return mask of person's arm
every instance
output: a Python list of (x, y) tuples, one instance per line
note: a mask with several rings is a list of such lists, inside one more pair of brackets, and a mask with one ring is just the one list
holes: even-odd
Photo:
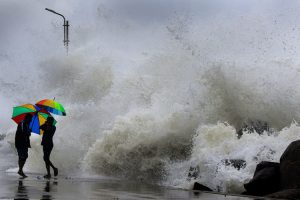
[(45, 125), (46, 127), (45, 122), (44, 124), (40, 126), (40, 129), (44, 131), (45, 129)]
[(30, 138), (31, 134), (31, 130), (32, 131), (30, 127), (30, 124), (29, 124), (27, 125), (26, 126), (26, 127), (24, 131), (26, 130), (26, 132)]
[(17, 127), (17, 129), (15, 135), (15, 143), (16, 145), (18, 141), (18, 137), (20, 133), (21, 129), (20, 122)]
[(54, 135), (56, 130), (56, 126), (53, 126), (52, 138)]
[(16, 134), (20, 132), (21, 131), (22, 131), (21, 123), (19, 123), (17, 127), (17, 129)]
[(16, 133), (16, 137), (21, 136), (22, 136), (23, 129), (22, 126), (22, 122), (18, 124)]
[(22, 142), (22, 123), (19, 123), (17, 127), (17, 130), (15, 136), (15, 146), (17, 149), (20, 145), (21, 140)]

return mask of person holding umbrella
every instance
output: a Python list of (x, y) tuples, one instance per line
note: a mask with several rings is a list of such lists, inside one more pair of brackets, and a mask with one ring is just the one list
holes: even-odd
[(41, 135), (43, 134), (42, 143), (44, 154), (44, 160), (46, 165), (47, 173), (44, 177), (49, 179), (51, 176), (50, 171), (50, 167), (52, 167), (54, 171), (54, 176), (58, 176), (58, 169), (54, 166), (50, 160), (50, 155), (53, 148), (53, 136), (56, 130), (55, 123), (56, 125), (56, 120), (52, 117), (50, 113), (62, 116), (66, 116), (66, 113), (64, 107), (54, 99), (53, 100), (49, 99), (45, 99), (38, 102), (35, 105), (31, 104), (26, 104), (19, 106), (13, 107), (12, 119), (18, 124), (18, 126), (15, 138), (15, 146), (16, 146), (19, 158), (19, 169), (18, 174), (24, 177), (28, 177), (23, 173), (23, 167), (28, 157), (28, 148), (30, 148), (30, 138), (31, 132)]
[[(58, 176), (58, 169), (54, 166), (50, 160), (50, 155), (53, 148), (53, 136), (56, 130), (56, 128), (54, 125), (54, 119), (52, 116), (47, 118), (47, 120), (44, 125), (43, 125), (39, 128), (44, 131), (42, 142), (44, 154), (44, 159), (46, 166), (47, 171), (47, 175), (44, 176), (44, 178), (51, 178), (50, 170), (50, 166), (52, 167), (54, 172), (54, 176)], [(66, 113), (64, 108), (59, 102), (55, 101), (55, 97), (54, 99), (44, 99), (36, 103), (36, 107), (37, 106), (51, 113), (62, 116), (66, 116)]]
[(25, 178), (28, 177), (24, 174), (23, 169), (24, 166), (28, 157), (28, 148), (31, 148), (30, 143), (30, 139), (31, 131), (30, 126), (29, 126), (32, 119), (32, 115), (31, 114), (27, 114), (24, 119), (24, 120), (19, 123), (17, 129), (15, 136), (15, 146), (17, 150), (19, 159), (18, 158), (18, 163), (19, 167), (18, 174), (23, 177)]
[(41, 145), (43, 146), (43, 151), (44, 155), (43, 157), (45, 162), (47, 173), (44, 177), (45, 178), (51, 178), (50, 168), (51, 166), (54, 172), (54, 176), (57, 176), (58, 174), (58, 169), (54, 166), (50, 160), (50, 155), (54, 145), (53, 144), (53, 137), (56, 130), (56, 128), (54, 125), (54, 118), (51, 116), (50, 115), (47, 119), (47, 121), (39, 128), (44, 131), (43, 134)]

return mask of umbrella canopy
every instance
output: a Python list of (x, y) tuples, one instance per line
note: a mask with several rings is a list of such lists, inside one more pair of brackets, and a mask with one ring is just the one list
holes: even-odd
[[(31, 131), (38, 134), (43, 134), (43, 131), (39, 129), (41, 125), (44, 124), (48, 117), (52, 115), (47, 111), (47, 110), (39, 108), (38, 106), (30, 104), (25, 104), (23, 105), (14, 107), (13, 110), (12, 119), (18, 124), (25, 119), (25, 118), (27, 114), (31, 114), (33, 116), (31, 121), (30, 124)], [(56, 120), (54, 120), (54, 125), (56, 124)]]
[[(33, 116), (32, 120), (30, 124), (30, 126), (32, 130), (32, 132), (36, 133), (40, 135), (42, 135), (43, 134), (43, 130), (40, 129), (41, 124), (42, 125), (46, 122), (47, 118), (51, 116), (51, 115), (49, 112), (48, 114), (41, 112), (37, 112), (37, 114)], [(58, 122), (54, 119), (53, 125), (54, 125)]]
[(45, 99), (43, 100), (42, 100), (36, 103), (37, 106), (46, 110), (51, 113), (58, 115), (66, 116), (66, 113), (64, 108), (61, 104), (54, 100), (49, 99)]

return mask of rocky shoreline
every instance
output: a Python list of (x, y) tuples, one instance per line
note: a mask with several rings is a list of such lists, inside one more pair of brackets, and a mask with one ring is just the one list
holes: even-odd
[[(279, 163), (275, 162), (263, 161), (257, 164), (254, 174), (252, 178), (249, 182), (244, 184), (245, 191), (240, 195), (245, 195), (265, 197), (271, 198), (286, 199), (300, 199), (300, 139), (290, 143), (287, 147), (283, 154), (281, 155)], [(243, 125), (237, 133), (237, 137), (241, 138), (244, 133), (254, 134), (252, 133), (263, 134), (265, 131), (272, 134), (272, 130), (269, 127), (268, 123), (257, 120), (249, 121), (243, 124)], [(225, 159), (220, 162), (226, 166), (231, 166), (239, 170), (247, 165), (246, 161), (237, 159)], [(197, 182), (194, 182), (193, 190), (209, 191), (213, 191), (213, 190)], [(200, 168), (190, 168), (189, 178), (196, 178), (200, 173)]]
[(293, 199), (300, 199), (300, 139), (291, 143), (284, 152), (281, 157), (279, 163), (266, 162), (262, 162), (257, 165), (253, 178), (246, 184), (244, 186), (246, 190), (245, 194), (260, 196), (264, 196), (276, 198)]
[[(252, 179), (248, 183), (244, 184), (245, 192), (242, 193), (242, 195), (260, 196), (263, 197), (283, 199), (289, 199), (293, 200), (300, 199), (300, 139), (291, 143), (286, 149), (282, 155), (279, 163), (266, 161), (260, 162), (256, 167), (256, 169)], [(231, 165), (237, 168), (243, 167), (244, 163), (240, 160), (227, 160), (223, 162), (227, 165)], [(195, 182), (194, 185), (193, 190), (212, 191), (211, 189), (199, 183)]]

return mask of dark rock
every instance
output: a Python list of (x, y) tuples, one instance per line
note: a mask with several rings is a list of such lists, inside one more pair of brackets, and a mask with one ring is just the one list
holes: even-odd
[(290, 144), (282, 155), (280, 159), (280, 168), (281, 184), (281, 188), (284, 189), (291, 189), (300, 188), (300, 140), (296, 140), (298, 141), (295, 141)]
[(200, 171), (199, 166), (193, 167), (192, 166), (189, 168), (188, 179), (193, 179), (191, 178), (196, 179), (199, 175)]
[(279, 191), (280, 187), (280, 170), (279, 163), (278, 163), (263, 161), (257, 165), (253, 178), (246, 184), (244, 184), (244, 189), (245, 187), (246, 191), (244, 194), (252, 195), (261, 196), (273, 193)]
[(254, 160), (259, 160), (257, 159), (263, 155), (267, 155), (268, 158), (271, 158), (271, 155), (273, 155), (277, 152), (276, 151), (266, 146), (263, 146), (259, 148), (257, 154), (254, 158)]
[(197, 182), (195, 182), (193, 188), (193, 190), (208, 191), (214, 191), (212, 190), (206, 186), (203, 185)]
[(284, 199), (295, 200), (299, 200), (300, 198), (300, 189), (287, 189), (289, 190), (284, 190), (274, 193), (267, 195), (266, 197), (274, 198), (279, 199)]
[(246, 166), (246, 162), (245, 160), (237, 159), (225, 159), (221, 161), (225, 166), (231, 166), (239, 170), (242, 168), (245, 168)]
[(300, 199), (300, 139), (291, 143), (287, 148), (282, 155), (280, 159), (280, 163), (262, 162), (257, 165), (255, 173), (253, 179), (248, 183), (244, 185), (246, 190), (243, 194), (262, 196), (265, 195), (269, 195), (266, 197), (289, 199)]
[(265, 131), (269, 132), (269, 126), (267, 122), (259, 120), (249, 120), (244, 122), (241, 129), (237, 132), (238, 138), (241, 138), (244, 132), (250, 133), (254, 133), (255, 132), (259, 134), (261, 134)]

